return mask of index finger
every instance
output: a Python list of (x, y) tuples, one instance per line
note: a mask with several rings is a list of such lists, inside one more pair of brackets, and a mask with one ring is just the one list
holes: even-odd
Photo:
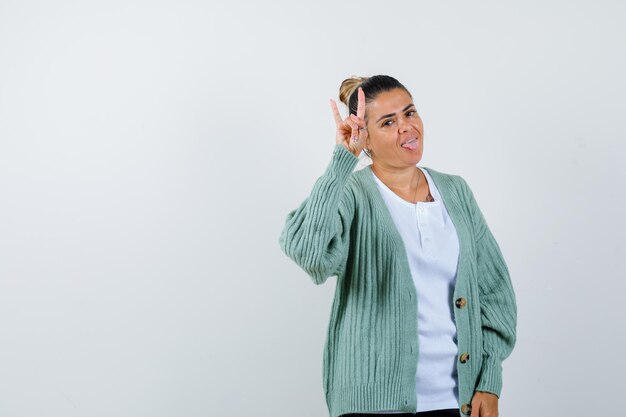
[(334, 100), (330, 98), (330, 102), (333, 113), (334, 118), (337, 126), (341, 126), (343, 123), (343, 121), (340, 114), (336, 104)]
[(365, 94), (361, 86), (358, 89), (358, 102), (357, 113), (357, 117), (363, 119), (365, 115)]

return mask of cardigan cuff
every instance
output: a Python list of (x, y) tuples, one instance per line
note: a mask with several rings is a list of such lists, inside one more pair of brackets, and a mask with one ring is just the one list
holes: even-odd
[(334, 174), (334, 176), (341, 178), (347, 178), (353, 171), (359, 160), (360, 159), (341, 144), (336, 144), (333, 153), (331, 161), (327, 168), (328, 171)]
[(495, 394), (499, 398), (501, 394), (502, 384), (502, 370), (501, 361), (485, 355), (483, 358), (483, 364), (479, 382), (475, 390), (478, 391), (489, 392)]

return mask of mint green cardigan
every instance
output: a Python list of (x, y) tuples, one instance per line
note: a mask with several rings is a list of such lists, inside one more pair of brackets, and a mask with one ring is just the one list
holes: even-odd
[[(416, 374), (419, 351), (417, 325), (417, 296), (402, 239), (376, 186), (370, 166), (354, 171), (359, 158), (337, 143), (328, 167), (315, 183), (310, 194), (298, 207), (289, 213), (279, 239), (280, 248), (319, 285), (334, 275), (337, 279), (323, 356), (323, 385), (330, 417), (337, 417), (346, 413), (363, 413), (394, 409), (415, 414), (418, 400), (416, 393)], [(457, 328), (459, 396), (461, 413), (469, 415), (474, 391), (486, 391), (500, 396), (502, 385), (502, 363), (511, 353), (516, 341), (517, 310), (514, 291), (502, 253), (483, 216), (466, 181), (461, 176), (442, 173), (424, 166), (430, 174), (456, 229), (460, 245), (459, 260), (453, 298), (450, 302)]]

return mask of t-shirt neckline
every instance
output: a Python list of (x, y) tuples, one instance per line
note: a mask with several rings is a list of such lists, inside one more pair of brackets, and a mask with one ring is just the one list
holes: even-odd
[(370, 169), (372, 175), (378, 184), (380, 184), (384, 189), (389, 194), (395, 199), (403, 204), (413, 208), (420, 206), (425, 208), (429, 208), (439, 206), (441, 200), (436, 190), (436, 187), (433, 187), (433, 183), (432, 179), (425, 169), (421, 167), (415, 166), (423, 172), (426, 179), (429, 185), (430, 193), (433, 197), (434, 201), (427, 202), (425, 201), (419, 201), (416, 203), (409, 202), (398, 195), (392, 190), (381, 180), (376, 175), (373, 170)]

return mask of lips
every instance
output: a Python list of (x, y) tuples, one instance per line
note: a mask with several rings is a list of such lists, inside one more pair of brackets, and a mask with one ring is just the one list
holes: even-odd
[(401, 145), (403, 148), (411, 150), (415, 150), (417, 148), (418, 142), (417, 138), (412, 138), (402, 144)]

